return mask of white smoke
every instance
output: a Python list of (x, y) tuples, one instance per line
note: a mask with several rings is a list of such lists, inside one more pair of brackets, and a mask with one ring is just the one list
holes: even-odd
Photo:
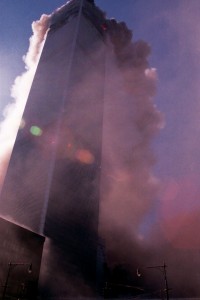
[(43, 46), (45, 38), (46, 33), (49, 25), (50, 15), (42, 15), (40, 20), (32, 22), (32, 26), (33, 34), (30, 39), (30, 45), (27, 54), (23, 58), (25, 65), (26, 71), (21, 75), (16, 78), (14, 83), (12, 87), (11, 94), (13, 101), (7, 105), (3, 113), (4, 119), (0, 124), (0, 183), (0, 187), (2, 185), (10, 155), (13, 147), (18, 129), (19, 128), (22, 116), (29, 92), (37, 66)]

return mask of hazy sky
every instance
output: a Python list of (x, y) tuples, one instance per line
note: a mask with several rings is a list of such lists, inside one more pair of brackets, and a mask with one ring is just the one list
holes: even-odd
[[(170, 240), (173, 235), (168, 226), (176, 219), (176, 224), (171, 231), (182, 231), (188, 224), (188, 239), (194, 228), (200, 228), (200, 222), (198, 216), (200, 209), (200, 157), (199, 153), (200, 139), (200, 22), (200, 0), (96, 0), (96, 4), (106, 12), (108, 17), (114, 17), (118, 20), (125, 21), (129, 28), (133, 30), (133, 39), (143, 39), (149, 43), (152, 49), (152, 53), (149, 59), (151, 66), (156, 68), (158, 72), (157, 94), (155, 102), (165, 118), (165, 127), (155, 139), (153, 146), (156, 158), (155, 172), (161, 183), (161, 192), (157, 200), (157, 205), (149, 220), (153, 220), (152, 216), (157, 215), (163, 227), (169, 229), (167, 235)], [(10, 95), (10, 89), (16, 76), (21, 74), (24, 70), (24, 64), (21, 57), (28, 51), (29, 38), (32, 34), (31, 25), (32, 21), (39, 19), (42, 13), (49, 14), (56, 8), (64, 4), (65, 0), (42, 0), (38, 1), (22, 0), (0, 0), (0, 114), (8, 102), (12, 101)], [(186, 247), (193, 242), (189, 240), (183, 243)]]

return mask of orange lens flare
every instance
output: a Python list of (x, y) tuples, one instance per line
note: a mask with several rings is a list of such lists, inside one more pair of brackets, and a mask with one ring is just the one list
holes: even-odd
[(76, 151), (75, 156), (76, 159), (85, 164), (91, 164), (93, 163), (95, 159), (93, 155), (89, 150), (84, 149), (80, 149)]

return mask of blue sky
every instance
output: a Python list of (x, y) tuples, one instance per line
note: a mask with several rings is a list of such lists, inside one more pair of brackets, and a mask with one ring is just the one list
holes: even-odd
[[(129, 28), (133, 30), (133, 40), (142, 39), (150, 44), (152, 51), (149, 61), (151, 66), (156, 68), (158, 72), (157, 92), (155, 102), (165, 119), (166, 126), (155, 139), (153, 145), (156, 158), (155, 172), (161, 183), (161, 191), (158, 201), (157, 213), (167, 229), (169, 216), (180, 217), (180, 220), (186, 213), (185, 222), (191, 219), (194, 211), (196, 217), (196, 212), (200, 210), (200, 203), (199, 199), (200, 193), (199, 183), (200, 179), (200, 158), (199, 154), (200, 142), (200, 36), (200, 0), (96, 0), (96, 4), (105, 11), (109, 17), (114, 17), (120, 21), (125, 21)], [(24, 64), (21, 57), (28, 51), (29, 38), (32, 34), (31, 25), (32, 21), (39, 19), (42, 13), (48, 14), (66, 2), (61, 0), (43, 0), (39, 1), (21, 0), (0, 0), (0, 114), (6, 104), (11, 101), (10, 90), (15, 77), (24, 71)], [(199, 220), (191, 226), (200, 227)], [(151, 215), (155, 217), (155, 210)], [(177, 230), (181, 230), (181, 224)]]

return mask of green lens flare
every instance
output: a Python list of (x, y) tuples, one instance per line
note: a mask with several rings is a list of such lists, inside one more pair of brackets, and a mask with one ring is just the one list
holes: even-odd
[(30, 129), (31, 134), (35, 136), (41, 136), (42, 134), (42, 129), (37, 126), (32, 126)]

